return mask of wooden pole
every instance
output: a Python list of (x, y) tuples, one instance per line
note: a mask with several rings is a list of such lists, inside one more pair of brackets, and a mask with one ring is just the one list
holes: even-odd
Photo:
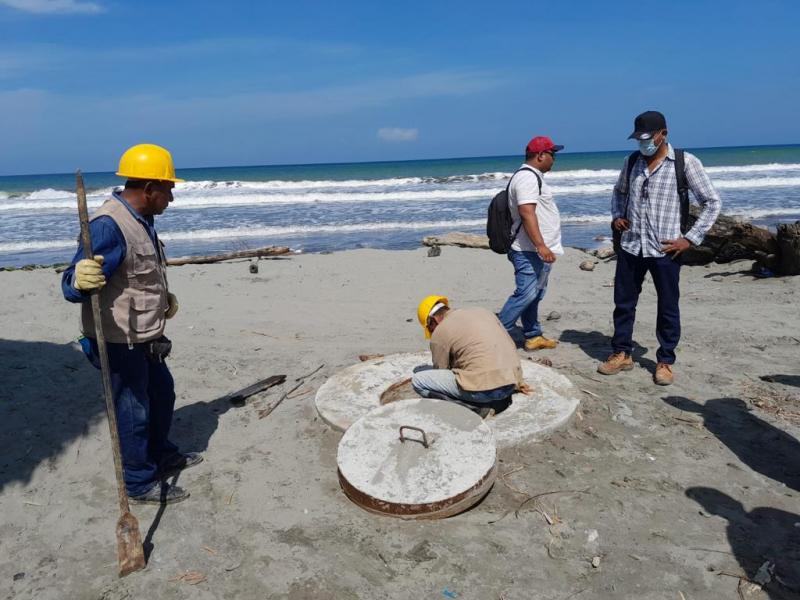
[[(137, 519), (130, 511), (128, 496), (125, 487), (117, 422), (110, 377), (110, 371), (106, 343), (102, 327), (99, 296), (97, 291), (91, 293), (91, 302), (102, 375), (107, 417), (109, 426), (114, 466), (117, 484), (120, 514), (116, 529), (118, 556), (119, 576), (122, 577), (132, 572), (143, 569), (146, 565), (142, 540)], [(89, 226), (89, 221), (85, 189), (82, 174), (79, 169), (76, 173), (76, 183), (83, 252), (85, 258), (93, 259), (93, 254)]]

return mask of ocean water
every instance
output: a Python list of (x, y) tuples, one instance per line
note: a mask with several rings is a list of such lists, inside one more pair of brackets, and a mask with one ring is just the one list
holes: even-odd
[[(156, 223), (170, 256), (217, 253), (271, 245), (286, 245), (306, 253), (357, 248), (409, 249), (418, 247), (423, 236), (450, 231), (484, 232), (487, 203), (522, 161), (518, 156), (494, 157), (369, 163), (177, 169), (187, 182), (176, 186), (174, 202)], [(70, 261), (76, 247), (78, 226), (73, 174), (0, 177), (0, 267)], [(703, 162), (723, 200), (723, 211), (769, 226), (800, 219), (800, 145), (691, 149)], [(561, 153), (552, 172), (546, 174), (561, 212), (564, 243), (571, 246), (592, 247), (608, 230), (611, 191), (627, 152)], [(110, 173), (86, 173), (89, 209), (99, 206), (121, 180)]]

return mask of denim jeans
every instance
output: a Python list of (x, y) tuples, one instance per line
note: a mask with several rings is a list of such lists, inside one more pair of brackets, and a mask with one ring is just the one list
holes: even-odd
[(477, 407), (494, 403), (507, 398), (515, 392), (517, 386), (512, 384), (485, 391), (468, 391), (459, 387), (454, 371), (447, 369), (421, 369), (413, 373), (412, 380), (412, 386), (417, 393), (424, 397), (441, 399)]
[(509, 261), (514, 265), (516, 289), (508, 299), (498, 315), (499, 320), (508, 331), (512, 331), (518, 319), (521, 319), (523, 335), (527, 339), (542, 335), (542, 329), (539, 322), (538, 313), (539, 304), (544, 297), (546, 292), (548, 280), (552, 265), (543, 261), (536, 252), (518, 251), (512, 250), (507, 254)]
[[(135, 345), (131, 349), (127, 344), (107, 343), (111, 384), (116, 412), (125, 482), (128, 494), (135, 496), (146, 492), (159, 478), (159, 466), (178, 453), (178, 448), (168, 440), (175, 402), (174, 380), (165, 362), (155, 363), (148, 361), (142, 345)], [(91, 353), (97, 356), (97, 342), (90, 338)]]
[(657, 292), (657, 316), (656, 333), (659, 345), (656, 355), (658, 362), (672, 364), (676, 361), (675, 349), (679, 341), (681, 332), (679, 297), (680, 261), (667, 256), (663, 257), (651, 257), (635, 256), (623, 250), (617, 256), (614, 295), (615, 309), (613, 314), (615, 331), (612, 341), (613, 352), (623, 352), (630, 354), (634, 345), (632, 339), (637, 305), (646, 272), (650, 272)]

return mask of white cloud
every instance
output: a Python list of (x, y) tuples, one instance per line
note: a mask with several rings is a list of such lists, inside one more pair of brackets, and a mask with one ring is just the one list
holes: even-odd
[(382, 128), (378, 130), (377, 135), (381, 140), (392, 142), (404, 142), (417, 141), (419, 132), (417, 128)]
[(93, 14), (104, 12), (104, 7), (95, 2), (89, 2), (77, 0), (0, 0), (0, 4), (23, 11), (38, 14), (63, 14), (70, 13)]

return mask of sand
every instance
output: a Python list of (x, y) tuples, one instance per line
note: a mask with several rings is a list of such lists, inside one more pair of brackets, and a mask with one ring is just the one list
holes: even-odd
[[(459, 598), (522, 600), (539, 598), (736, 599), (740, 575), (752, 578), (767, 559), (786, 586), (800, 588), (800, 442), (798, 278), (755, 280), (744, 274), (747, 263), (683, 269), (683, 335), (673, 387), (653, 386), (655, 299), (652, 284), (646, 281), (635, 334), (637, 369), (610, 379), (595, 373), (597, 362), (607, 354), (611, 327), (613, 262), (584, 273), (577, 266), (587, 255), (571, 249), (556, 264), (541, 312), (560, 311), (560, 320), (544, 322), (546, 334), (561, 340), (557, 350), (540, 352), (583, 393), (581, 408), (569, 426), (546, 440), (499, 451), (498, 481), (483, 502), (462, 515), (435, 522), (408, 522), (369, 514), (351, 503), (338, 488), (335, 453), (341, 435), (317, 417), (312, 398), (327, 376), (358, 361), (357, 355), (423, 351), (426, 347), (415, 314), (417, 300), (430, 293), (445, 293), (453, 303), (498, 309), (512, 288), (512, 269), (504, 258), (483, 250), (443, 248), (441, 257), (428, 258), (424, 249), (402, 252), (364, 250), (262, 261), (259, 275), (250, 275), (246, 262), (171, 268), (168, 275), (182, 308), (167, 330), (175, 345), (171, 364), (178, 396), (173, 438), (185, 449), (205, 452), (206, 461), (178, 478), (193, 496), (175, 507), (135, 507), (151, 555), (147, 570), (119, 581), (115, 574), (116, 497), (98, 376), (71, 343), (77, 332), (77, 309), (61, 299), (57, 276), (50, 270), (0, 273), (0, 411), (0, 598), (121, 600), (143, 598), (378, 599), (441, 598), (452, 591)], [(224, 395), (269, 375), (282, 373), (288, 380), (240, 408), (231, 408)], [(744, 589), (748, 598), (798, 598), (774, 579), (764, 591)], [(321, 364), (323, 368), (265, 419), (258, 414)]]

